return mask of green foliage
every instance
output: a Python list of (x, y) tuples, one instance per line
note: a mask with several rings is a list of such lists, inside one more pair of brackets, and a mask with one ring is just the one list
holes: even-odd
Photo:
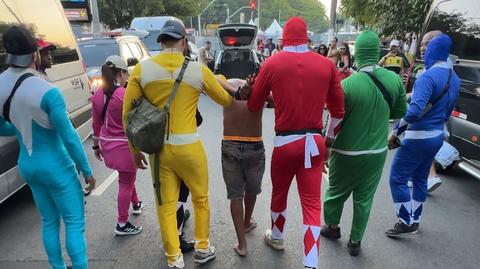
[[(317, 0), (260, 0), (260, 7), (261, 17), (260, 21), (262, 30), (265, 30), (276, 18), (282, 26), (291, 16), (301, 16), (306, 20), (309, 30), (314, 32), (325, 31), (327, 28), (327, 20), (325, 7)], [(202, 22), (206, 24), (221, 24), (226, 22), (227, 11), (226, 13), (227, 5), (231, 14), (232, 14), (242, 7), (249, 5), (250, 0), (217, 0), (202, 16)], [(238, 23), (240, 20), (240, 13), (245, 13), (245, 22), (250, 21), (251, 15), (250, 9), (244, 9), (231, 18), (230, 21)], [(255, 18), (257, 15), (257, 10), (255, 10)]]
[(133, 19), (134, 17), (151, 16), (166, 16), (168, 15), (181, 17), (198, 14), (198, 11), (202, 2), (197, 0), (127, 0), (129, 1), (121, 0), (98, 0), (100, 18), (102, 22), (111, 28), (115, 28), (128, 27)]
[(405, 33), (410, 32), (419, 32), (431, 5), (431, 0), (404, 0), (400, 1), (396, 0), (342, 0), (341, 10), (343, 14), (351, 17), (355, 20), (357, 24), (363, 27), (369, 26), (378, 28), (383, 34), (401, 36)]

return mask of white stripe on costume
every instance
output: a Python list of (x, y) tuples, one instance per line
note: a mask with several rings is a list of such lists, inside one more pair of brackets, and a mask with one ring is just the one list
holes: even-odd
[(186, 134), (169, 134), (168, 141), (167, 138), (167, 134), (165, 134), (164, 142), (165, 144), (176, 145), (185, 145), (194, 143), (199, 140), (199, 136), (197, 132), (196, 133)]
[(310, 52), (310, 51), (307, 44), (301, 44), (303, 45), (293, 46), (285, 46), (283, 49), (283, 51), (295, 53), (306, 53)]
[(344, 155), (353, 156), (363, 155), (372, 154), (378, 154), (387, 151), (387, 147), (384, 147), (384, 148), (373, 150), (354, 151), (348, 151), (336, 149), (332, 149), (333, 152), (336, 152)]
[(301, 139), (306, 138), (305, 145), (305, 154), (304, 167), (306, 168), (310, 168), (312, 167), (311, 162), (311, 158), (320, 155), (320, 153), (318, 149), (318, 146), (314, 138), (316, 135), (320, 136), (320, 134), (314, 134), (308, 133), (304, 135), (296, 135), (280, 136), (276, 136), (274, 140), (274, 145), (275, 147), (279, 147), (292, 143)]
[(405, 139), (427, 139), (436, 137), (441, 135), (443, 136), (444, 135), (444, 131), (443, 130), (423, 131), (407, 130), (405, 133)]

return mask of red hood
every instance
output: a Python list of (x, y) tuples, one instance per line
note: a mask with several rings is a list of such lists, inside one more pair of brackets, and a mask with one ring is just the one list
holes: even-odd
[(303, 18), (299, 17), (291, 17), (286, 23), (283, 30), (283, 46), (296, 46), (306, 44), (308, 40), (307, 27), (305, 22)]

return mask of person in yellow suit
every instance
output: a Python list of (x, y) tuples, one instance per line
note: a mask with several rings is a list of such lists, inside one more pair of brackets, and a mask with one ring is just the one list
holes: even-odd
[[(162, 238), (168, 261), (168, 268), (184, 268), (183, 256), (180, 249), (177, 225), (176, 212), (181, 180), (185, 183), (191, 192), (194, 212), (195, 230), (195, 249), (194, 258), (196, 263), (203, 264), (215, 258), (215, 248), (209, 244), (209, 229), (210, 215), (208, 195), (208, 173), (207, 160), (203, 145), (198, 135), (195, 117), (200, 94), (202, 90), (221, 106), (229, 106), (232, 102), (232, 98), (220, 85), (212, 72), (205, 66), (197, 62), (190, 62), (185, 72), (178, 91), (169, 109), (169, 127), (166, 131), (169, 135), (160, 154), (160, 191), (162, 204), (156, 203)], [(142, 96), (159, 108), (164, 107), (172, 91), (174, 82), (178, 75), (184, 61), (184, 53), (187, 44), (185, 27), (181, 21), (174, 19), (166, 22), (157, 39), (163, 49), (159, 54), (138, 64), (132, 72), (125, 95), (123, 111), (124, 126), (126, 126), (126, 116), (132, 109), (132, 101), (139, 100)], [(138, 166), (145, 168), (146, 162), (132, 145), (133, 158)], [(154, 155), (150, 155), (150, 164), (154, 161)]]

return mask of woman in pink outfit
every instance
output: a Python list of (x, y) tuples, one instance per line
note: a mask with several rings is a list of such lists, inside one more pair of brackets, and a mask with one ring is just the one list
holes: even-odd
[[(92, 99), (93, 113), (93, 140), (95, 155), (100, 161), (104, 161), (107, 167), (118, 171), (119, 175), (118, 210), (118, 222), (114, 232), (118, 235), (133, 235), (142, 232), (142, 227), (131, 224), (128, 220), (130, 202), (133, 206), (133, 214), (138, 215), (142, 213), (143, 205), (139, 199), (136, 192), (135, 184), (137, 169), (128, 146), (128, 142), (124, 130), (122, 123), (122, 112), (125, 90), (124, 86), (129, 76), (126, 63), (116, 54), (107, 58), (106, 62), (102, 67), (103, 88), (97, 90), (94, 94)], [(134, 157), (146, 160), (142, 155)]]

